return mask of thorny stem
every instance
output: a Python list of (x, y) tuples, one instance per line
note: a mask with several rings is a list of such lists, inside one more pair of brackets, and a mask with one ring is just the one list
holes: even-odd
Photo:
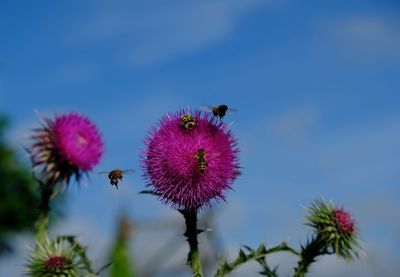
[(81, 246), (77, 241), (76, 241), (74, 236), (62, 236), (60, 237), (64, 240), (66, 240), (72, 245), (74, 245), (77, 252), (81, 258), (83, 263), (84, 263), (86, 270), (88, 270), (89, 273), (93, 274), (95, 273), (93, 269), (92, 270), (91, 261), (87, 258), (86, 251), (86, 247)]
[(278, 277), (276, 270), (277, 270), (277, 266), (276, 266), (272, 269), (271, 269), (266, 260), (266, 259), (265, 255), (264, 257), (257, 259), (257, 262), (262, 266), (263, 270), (259, 272), (261, 276), (262, 275), (270, 277)]
[(186, 230), (184, 234), (189, 244), (190, 250), (188, 256), (187, 263), (191, 266), (193, 273), (193, 277), (201, 277), (203, 276), (200, 258), (198, 246), (198, 234), (199, 232), (197, 228), (197, 212), (193, 210), (182, 210), (181, 212), (185, 218)]
[(302, 248), (300, 262), (299, 260), (298, 265), (294, 270), (294, 277), (305, 277), (309, 270), (309, 266), (314, 262), (315, 262), (316, 257), (320, 255), (329, 254), (329, 253), (326, 247), (319, 237), (318, 236), (314, 238), (309, 242), (308, 242), (306, 246)]
[(246, 254), (240, 249), (239, 255), (234, 261), (229, 263), (228, 262), (222, 263), (218, 268), (215, 277), (221, 277), (225, 276), (236, 269), (240, 266), (250, 261), (256, 261), (263, 265), (262, 261), (267, 255), (283, 251), (288, 252), (300, 257), (300, 253), (288, 246), (286, 242), (282, 242), (281, 244), (275, 247), (271, 248), (267, 250), (263, 244), (257, 250), (253, 250), (247, 247), (244, 247), (251, 253)]

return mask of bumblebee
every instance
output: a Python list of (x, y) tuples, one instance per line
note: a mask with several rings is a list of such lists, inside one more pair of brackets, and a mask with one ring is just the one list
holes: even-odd
[(202, 149), (198, 149), (196, 153), (197, 163), (197, 169), (202, 173), (204, 173), (206, 168), (208, 164), (206, 158), (205, 150), (201, 148)]
[(196, 125), (196, 120), (189, 114), (185, 114), (180, 117), (180, 125), (181, 127), (186, 129), (186, 130), (194, 128)]
[(99, 173), (102, 174), (108, 174), (108, 177), (111, 185), (115, 185), (118, 190), (118, 182), (121, 181), (122, 181), (124, 174), (129, 174), (134, 172), (133, 170), (129, 170), (113, 169), (114, 170), (112, 170), (108, 172), (104, 171)]
[(210, 112), (212, 112), (215, 117), (219, 117), (221, 121), (222, 119), (226, 113), (235, 112), (236, 112), (236, 109), (228, 108), (228, 106), (224, 104), (222, 104), (217, 106), (201, 105), (201, 109)]

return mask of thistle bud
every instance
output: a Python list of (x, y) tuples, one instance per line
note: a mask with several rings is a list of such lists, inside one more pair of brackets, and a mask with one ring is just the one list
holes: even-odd
[(360, 248), (358, 241), (358, 233), (356, 225), (349, 212), (343, 208), (338, 208), (334, 206), (334, 204), (325, 202), (323, 199), (314, 202), (310, 208), (308, 208), (310, 214), (306, 216), (308, 221), (306, 225), (313, 227), (316, 233), (317, 239), (326, 249), (330, 250), (337, 255), (347, 260), (352, 260), (353, 258), (358, 256), (358, 251)]
[(32, 250), (31, 255), (28, 259), (27, 272), (28, 276), (35, 277), (73, 276), (90, 276), (89, 272), (85, 269), (85, 263), (82, 261), (75, 244), (70, 244), (60, 238), (57, 238), (53, 240), (48, 239), (42, 244), (38, 242), (36, 249)]

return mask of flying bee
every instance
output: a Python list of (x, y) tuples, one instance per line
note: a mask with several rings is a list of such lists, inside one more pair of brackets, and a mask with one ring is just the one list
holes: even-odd
[(208, 164), (206, 158), (205, 150), (201, 148), (202, 149), (198, 149), (196, 153), (197, 163), (197, 168), (201, 173), (205, 173), (204, 172)]
[(196, 125), (196, 120), (189, 114), (185, 114), (180, 117), (180, 126), (188, 130), (194, 128)]
[(221, 121), (222, 119), (226, 113), (234, 112), (238, 111), (236, 109), (228, 108), (228, 106), (224, 104), (223, 104), (216, 106), (202, 105), (199, 107), (203, 110), (210, 112), (212, 112), (215, 117), (219, 117)]
[(109, 180), (111, 185), (115, 185), (118, 190), (118, 182), (121, 181), (122, 181), (124, 175), (126, 174), (130, 174), (134, 172), (133, 170), (128, 170), (114, 169), (108, 172), (106, 171), (100, 172), (100, 174), (104, 175), (108, 175)]

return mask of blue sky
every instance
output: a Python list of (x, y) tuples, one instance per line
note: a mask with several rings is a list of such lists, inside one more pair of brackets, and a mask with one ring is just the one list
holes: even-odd
[[(67, 216), (53, 232), (75, 232), (104, 251), (112, 237), (116, 216), (122, 209), (139, 221), (171, 216), (178, 223), (180, 218), (154, 199), (136, 194), (144, 185), (139, 165), (139, 155), (146, 132), (164, 113), (189, 106), (195, 108), (202, 104), (226, 104), (239, 110), (224, 120), (231, 123), (240, 145), (243, 176), (235, 184), (227, 202), (217, 206), (217, 222), (229, 252), (242, 244), (255, 245), (262, 241), (277, 243), (287, 238), (294, 245), (305, 238), (309, 230), (302, 225), (305, 212), (301, 206), (322, 195), (350, 209), (357, 219), (368, 255), (359, 262), (349, 265), (331, 258), (324, 258), (315, 269), (315, 276), (374, 276), (376, 268), (383, 270), (380, 276), (394, 276), (400, 269), (396, 262), (399, 258), (400, 205), (397, 200), (399, 193), (400, 101), (400, 6), (397, 1), (260, 1), (126, 1), (4, 1), (0, 2), (0, 110), (11, 117), (13, 126), (8, 138), (15, 147), (28, 144), (27, 135), (37, 121), (34, 108), (46, 115), (74, 110), (86, 114), (97, 124), (105, 140), (106, 154), (95, 172), (115, 167), (133, 168), (136, 172), (116, 191), (94, 173), (82, 188), (71, 186), (68, 192)], [(21, 254), (12, 262), (0, 267), (0, 272), (16, 272)], [(140, 247), (146, 231), (139, 231), (134, 246)], [(93, 251), (92, 256), (96, 261), (105, 258)], [(163, 240), (152, 236), (155, 247)], [(105, 243), (96, 243), (93, 237)]]

